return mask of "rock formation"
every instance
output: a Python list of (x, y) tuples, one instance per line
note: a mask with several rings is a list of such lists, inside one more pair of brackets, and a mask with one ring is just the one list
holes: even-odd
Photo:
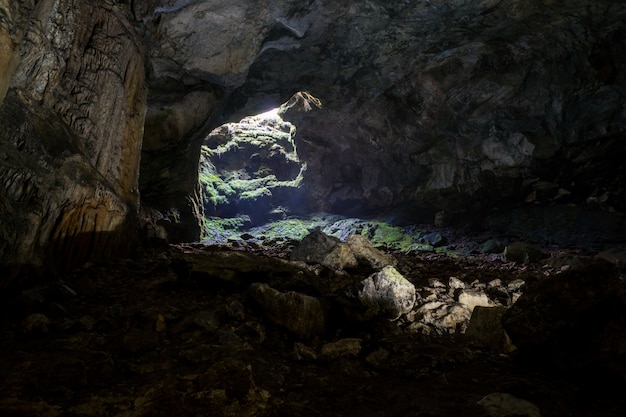
[(131, 22), (127, 7), (114, 2), (28, 1), (2, 5), (2, 12), (9, 17), (2, 20), (5, 55), (2, 85), (10, 87), (0, 109), (2, 130), (0, 144), (4, 156), (0, 168), (3, 224), (0, 229), (0, 259), (11, 264), (9, 276), (17, 275), (21, 264), (40, 266), (47, 264), (62, 269), (93, 258), (105, 258), (115, 254), (127, 254), (137, 241), (139, 195), (138, 190), (139, 167), (147, 91), (144, 80), (144, 47)]
[[(209, 91), (223, 103), (221, 108), (207, 106), (206, 129), (278, 106), (297, 91), (308, 90), (321, 99), (324, 108), (309, 113), (284, 115), (297, 127), (296, 143), (300, 157), (307, 165), (300, 210), (362, 214), (392, 213), (409, 220), (432, 221), (436, 212), (444, 219), (462, 218), (466, 214), (525, 205), (516, 215), (493, 216), (488, 225), (498, 229), (514, 226), (517, 233), (556, 234), (559, 242), (573, 239), (561, 230), (585, 228), (595, 237), (614, 235), (624, 222), (610, 212), (622, 212), (625, 202), (618, 160), (622, 157), (624, 77), (619, 69), (624, 67), (624, 7), (605, 0), (596, 3), (510, 0), (478, 2), (310, 2), (306, 5), (286, 0), (267, 4), (248, 2), (168, 2), (145, 19), (151, 22), (150, 62), (153, 92), (180, 88)], [(562, 216), (541, 206), (578, 204), (580, 208)], [(194, 133), (188, 130), (180, 134), (194, 144)], [(188, 196), (194, 188), (185, 181)], [(555, 225), (546, 232), (544, 224)]]
[(584, 227), (588, 239), (623, 239), (625, 202), (623, 160), (626, 119), (625, 94), (626, 5), (613, 1), (491, 0), (330, 2), (326, 1), (172, 0), (103, 1), (85, 0), (28, 0), (17, 2), (0, 1), (0, 79), (2, 160), (0, 164), (0, 259), (3, 263), (44, 265), (51, 263), (64, 267), (136, 248), (138, 228), (166, 219), (172, 225), (164, 233), (170, 241), (199, 240), (202, 211), (198, 183), (198, 164), (202, 140), (213, 128), (278, 106), (298, 91), (308, 90), (322, 101), (323, 108), (307, 113), (285, 113), (285, 119), (297, 126), (296, 144), (300, 158), (308, 167), (302, 185), (301, 211), (326, 211), (354, 215), (389, 213), (410, 221), (460, 220), (464, 215), (504, 210), (488, 220), (491, 227), (543, 230), (545, 234)]

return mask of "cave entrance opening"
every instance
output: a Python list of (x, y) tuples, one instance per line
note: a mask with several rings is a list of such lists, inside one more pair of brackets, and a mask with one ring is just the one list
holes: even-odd
[(290, 212), (300, 210), (305, 197), (303, 185), (305, 180), (307, 163), (299, 157), (295, 140), (296, 126), (282, 118), (287, 111), (308, 111), (315, 107), (321, 107), (321, 101), (307, 92), (297, 92), (290, 100), (278, 107), (260, 114), (246, 117), (236, 123), (227, 123), (216, 128), (207, 135), (202, 143), (198, 174), (204, 212), (203, 241), (210, 243), (221, 243), (237, 237), (244, 231), (274, 221), (286, 219)]

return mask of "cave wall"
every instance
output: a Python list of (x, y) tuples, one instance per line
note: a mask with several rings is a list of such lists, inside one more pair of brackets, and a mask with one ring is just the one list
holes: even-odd
[[(308, 27), (303, 37), (289, 36), (299, 47), (287, 50), (270, 49), (259, 57), (252, 66), (246, 82), (238, 91), (241, 100), (279, 91), (288, 96), (290, 90), (308, 88), (324, 102), (324, 110), (295, 121), (301, 140), (298, 148), (309, 165), (310, 202), (322, 202), (325, 210), (362, 210), (364, 205), (376, 211), (402, 206), (415, 210), (420, 207), (452, 213), (526, 201), (552, 205), (558, 197), (563, 202), (583, 202), (594, 194), (607, 194), (606, 206), (624, 209), (624, 190), (615, 180), (607, 182), (602, 171), (616, 164), (599, 149), (610, 147), (624, 155), (626, 79), (624, 75), (626, 39), (624, 23), (626, 7), (613, 1), (502, 1), (358, 2), (316, 3), (292, 17), (293, 24)], [(544, 192), (548, 184), (553, 188), (551, 194)], [(581, 157), (580, 148), (586, 148), (587, 155)]]
[(358, 1), (142, 0), (29, 0), (0, 3), (0, 144), (3, 156), (0, 162), (0, 257), (2, 263), (71, 266), (88, 259), (127, 253), (137, 245), (140, 225), (155, 222), (154, 212), (173, 225), (167, 236), (171, 241), (195, 239), (200, 235), (197, 166), (202, 140), (214, 126), (281, 105), (296, 91), (308, 90), (323, 102), (322, 110), (291, 116), (298, 129), (296, 139), (300, 157), (308, 163), (304, 187), (308, 198), (301, 202), (300, 211), (324, 210), (355, 214), (383, 214), (398, 212), (414, 220), (432, 220), (434, 213), (467, 214), (508, 206), (570, 204), (595, 207), (606, 213), (625, 213), (623, 158), (626, 120), (625, 95), (626, 5), (616, 1), (550, 0)]
[(0, 146), (3, 152), (0, 167), (0, 259), (3, 266), (3, 278), (0, 285), (7, 285), (24, 275), (24, 268), (63, 270), (89, 260), (105, 259), (111, 256), (128, 255), (138, 242), (139, 206), (138, 177), (147, 93), (144, 64), (144, 46), (133, 25), (129, 7), (115, 1), (40, 0), (0, 3), (1, 20), (0, 42), (4, 52), (0, 68), (4, 97), (0, 110)]
[(351, 214), (389, 214), (415, 221), (433, 221), (435, 213), (451, 218), (513, 207), (577, 204), (608, 213), (623, 212), (626, 206), (623, 184), (624, 174), (617, 161), (624, 156), (625, 94), (626, 5), (610, 1), (471, 1), (373, 1), (241, 2), (178, 1), (166, 3), (152, 17), (154, 34), (149, 53), (154, 79), (210, 85), (221, 91), (225, 100), (208, 120), (208, 127), (254, 114), (286, 101), (295, 91), (308, 90), (323, 101), (323, 110), (293, 116), (300, 155), (309, 164), (304, 183), (307, 197), (297, 209), (303, 212), (321, 210)]

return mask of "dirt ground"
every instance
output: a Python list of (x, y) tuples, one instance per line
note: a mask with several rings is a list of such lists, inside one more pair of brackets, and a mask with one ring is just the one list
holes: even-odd
[[(541, 416), (586, 416), (621, 417), (626, 415), (624, 387), (598, 377), (566, 374), (518, 360), (515, 353), (502, 354), (477, 345), (461, 334), (443, 335), (405, 334), (397, 322), (381, 321), (368, 326), (336, 325), (328, 337), (302, 341), (268, 320), (246, 295), (246, 288), (181, 280), (172, 266), (171, 248), (147, 251), (134, 259), (102, 265), (90, 265), (70, 274), (56, 276), (1, 300), (0, 335), (0, 416), (332, 416), (423, 417), (508, 415), (484, 409), (476, 403), (489, 393), (502, 392), (530, 402), (541, 410)], [(435, 277), (446, 281), (452, 275), (467, 281), (501, 279), (505, 282), (532, 274), (550, 274), (544, 267), (509, 263), (495, 255), (459, 256), (417, 253), (398, 255), (398, 270), (417, 286)], [(360, 338), (361, 351), (332, 358), (318, 354), (325, 343), (347, 338)], [(274, 256), (285, 256), (284, 250), (274, 249), (265, 253)]]

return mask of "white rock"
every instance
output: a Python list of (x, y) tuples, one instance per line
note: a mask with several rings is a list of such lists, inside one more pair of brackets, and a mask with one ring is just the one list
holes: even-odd
[(440, 301), (431, 301), (419, 307), (418, 312), (423, 314), (427, 312), (428, 311), (435, 310), (441, 307), (444, 303)]
[(522, 289), (521, 288), (524, 284), (525, 286), (525, 281), (521, 279), (515, 279), (517, 280), (510, 281), (507, 285), (508, 290), (511, 291)]
[(466, 284), (462, 281), (459, 279), (455, 277), (450, 277), (448, 286), (454, 289), (464, 289), (466, 286)]
[(445, 284), (440, 281), (440, 280), (433, 278), (432, 278), (428, 280), (430, 286), (434, 288), (445, 288)]
[(414, 285), (407, 280), (392, 266), (387, 266), (380, 271), (371, 275), (371, 276), (361, 282), (361, 287), (358, 292), (357, 296), (361, 303), (368, 308), (368, 315), (372, 317), (381, 313), (395, 319), (411, 311), (414, 306), (417, 297)]
[(489, 299), (489, 298), (486, 294), (482, 292), (469, 290), (465, 290), (459, 294), (458, 301), (461, 304), (465, 306), (472, 312), (475, 306), (491, 307), (495, 305), (495, 303)]
[(439, 320), (438, 325), (440, 327), (446, 329), (449, 333), (464, 332), (466, 328), (471, 316), (471, 312), (466, 306), (459, 304), (453, 304), (446, 309), (446, 314)]
[(439, 333), (455, 333), (458, 331), (463, 332), (465, 329), (470, 318), (471, 314), (468, 308), (457, 303), (448, 304), (441, 302), (433, 302), (419, 308), (423, 313), (422, 323), (433, 325)]
[(502, 285), (502, 283), (501, 279), (497, 278), (487, 283), (487, 285), (489, 288), (498, 287)]

